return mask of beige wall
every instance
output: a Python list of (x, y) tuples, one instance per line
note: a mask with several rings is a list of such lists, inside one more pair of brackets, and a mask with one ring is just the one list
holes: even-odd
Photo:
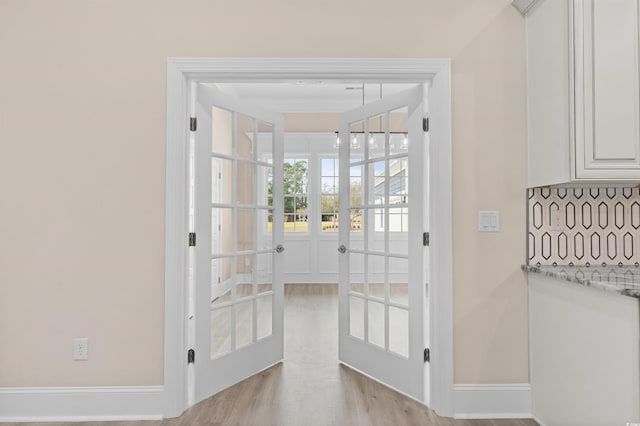
[[(302, 3), (298, 0), (249, 1), (143, 0), (0, 0), (0, 343), (0, 386), (77, 385), (149, 385), (162, 383), (166, 77), (166, 57), (452, 57), (453, 130), (455, 382), (460, 383), (527, 382), (527, 324), (525, 279), (519, 268), (525, 252), (525, 103), (524, 22), (508, 0), (332, 0)], [(479, 234), (475, 228), (478, 209), (501, 210), (502, 230), (499, 234)], [(71, 339), (76, 335), (90, 338), (90, 361), (71, 362)]]

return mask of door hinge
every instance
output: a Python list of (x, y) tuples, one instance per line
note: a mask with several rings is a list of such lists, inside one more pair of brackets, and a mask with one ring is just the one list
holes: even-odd
[(430, 350), (429, 348), (425, 348), (424, 351), (424, 362), (430, 362)]
[(423, 246), (429, 246), (430, 242), (430, 236), (429, 232), (424, 232), (423, 235)]
[(189, 234), (189, 247), (197, 246), (196, 245), (196, 233), (192, 232), (190, 233)]
[(188, 363), (190, 364), (195, 363), (195, 350), (193, 349), (189, 349), (188, 352)]
[(429, 119), (430, 118), (427, 117), (423, 118), (423, 130), (424, 132), (428, 132), (429, 130)]
[(190, 131), (195, 132), (197, 129), (197, 118), (195, 117), (190, 117), (190, 126), (189, 124)]

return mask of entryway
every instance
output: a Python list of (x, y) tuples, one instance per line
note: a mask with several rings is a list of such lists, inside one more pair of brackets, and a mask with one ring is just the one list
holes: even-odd
[[(367, 105), (342, 116), (340, 131), (340, 177), (340, 193), (352, 195), (340, 198), (339, 256), (340, 260), (339, 312), (339, 360), (448, 415), (451, 405), (450, 303), (450, 216), (448, 108), (448, 64), (442, 61), (422, 62), (423, 70), (397, 67), (393, 61), (325, 61), (336, 68), (325, 72), (324, 79), (334, 81), (397, 81), (417, 84), (416, 88)], [(211, 89), (206, 82), (290, 80), (293, 68), (298, 81), (323, 74), (315, 69), (322, 61), (265, 61), (255, 68), (256, 61), (194, 63), (174, 61), (174, 87), (169, 73), (169, 144), (173, 125), (179, 123), (177, 106), (171, 104), (171, 87), (181, 100), (186, 117), (199, 117), (191, 122), (191, 131), (182, 136), (181, 163), (168, 164), (168, 180), (177, 177), (175, 172), (194, 170), (195, 187), (189, 186), (189, 174), (180, 177), (188, 193), (172, 194), (183, 201), (194, 199), (185, 215), (168, 204), (175, 199), (167, 193), (168, 251), (180, 251), (178, 259), (167, 260), (167, 280), (172, 276), (185, 284), (180, 299), (185, 303), (180, 307), (167, 299), (167, 343), (183, 341), (190, 362), (185, 370), (178, 360), (178, 375), (168, 365), (164, 372), (177, 380), (175, 391), (178, 409), (217, 392), (281, 360), (284, 341), (282, 263), (284, 209), (282, 191), (283, 138), (281, 118)], [(227, 115), (233, 143), (226, 149), (212, 152), (211, 120), (217, 111)], [(395, 214), (401, 222), (408, 213), (409, 241), (398, 249), (390, 239), (389, 225)], [(432, 141), (446, 142), (431, 153), (426, 168), (422, 134), (435, 119), (447, 125), (431, 135)], [(392, 120), (397, 112), (405, 112), (408, 143), (392, 143)], [(175, 223), (168, 220), (183, 217), (190, 248), (173, 246), (169, 240), (178, 236)], [(233, 290), (227, 299), (224, 291), (216, 295), (215, 285), (202, 286), (214, 276), (230, 276)], [(228, 324), (229, 336), (222, 345), (215, 344), (210, 324)], [(434, 202), (443, 201), (423, 213), (424, 203), (419, 193), (428, 185)], [(404, 162), (410, 173), (397, 182), (392, 182), (394, 164)], [(394, 300), (394, 289), (408, 284), (409, 300)], [(430, 88), (430, 103), (428, 122), (423, 107), (424, 84)], [(398, 338), (390, 324), (405, 322), (406, 338)], [(273, 313), (269, 325), (260, 324), (260, 308)], [(239, 147), (237, 136), (241, 133), (250, 139), (250, 150)], [(170, 316), (181, 313), (182, 330), (171, 326)], [(257, 189), (269, 179), (272, 190), (270, 197)], [(374, 223), (382, 224), (382, 241), (375, 241)], [(426, 251), (433, 266), (425, 276), (423, 256)], [(240, 176), (250, 176), (246, 192), (238, 186)], [(228, 178), (216, 189), (214, 170)], [(229, 232), (209, 241), (215, 226)], [(173, 348), (167, 348), (167, 364), (177, 358)], [(360, 179), (362, 193), (354, 194), (353, 180)], [(429, 238), (440, 237), (427, 253), (426, 248)], [(429, 349), (426, 335), (439, 343)], [(430, 349), (431, 365), (424, 362)], [(189, 164), (190, 153), (196, 153), (193, 163)], [(229, 226), (220, 226), (226, 216)], [(173, 290), (167, 281), (167, 294)], [(197, 69), (190, 72), (181, 67)]]

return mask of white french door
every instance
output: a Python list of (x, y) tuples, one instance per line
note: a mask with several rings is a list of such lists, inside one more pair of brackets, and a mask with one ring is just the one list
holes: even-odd
[(423, 233), (426, 229), (425, 210), (425, 183), (426, 178), (423, 85), (416, 87), (342, 114), (340, 132), (339, 268), (340, 272), (339, 295), (339, 357), (340, 361), (420, 401), (425, 401), (425, 371), (424, 356), (425, 286)]
[(193, 403), (200, 401), (283, 359), (283, 305), (282, 257), (283, 225), (282, 165), (283, 161), (283, 120), (281, 115), (263, 111), (245, 102), (222, 94), (207, 85), (193, 83), (192, 95), (196, 98), (195, 109), (197, 121), (194, 152), (194, 216), (196, 240), (194, 262), (191, 269), (195, 271), (195, 288), (190, 293), (195, 298), (190, 301), (195, 315), (191, 319), (190, 338), (195, 344), (195, 360), (190, 374), (193, 381)]

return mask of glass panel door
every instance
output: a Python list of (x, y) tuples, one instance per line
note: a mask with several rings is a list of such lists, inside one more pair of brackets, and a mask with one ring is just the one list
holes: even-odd
[(200, 84), (197, 88), (197, 120), (195, 155), (195, 224), (197, 238), (195, 268), (196, 274), (195, 287), (195, 402), (204, 399), (281, 360), (283, 356), (283, 306), (282, 255), (275, 251), (276, 243), (282, 243), (282, 119), (280, 115), (259, 110), (245, 102), (219, 93), (213, 88)]
[(425, 139), (422, 129), (423, 106), (423, 86), (417, 87), (346, 113), (341, 116), (341, 140), (349, 142), (340, 145), (340, 175), (349, 177), (340, 180), (340, 193), (351, 195), (340, 199), (340, 243), (346, 249), (340, 258), (340, 314), (339, 357), (341, 361), (414, 398), (424, 401), (423, 316), (425, 299), (422, 263), (423, 255), (422, 238), (424, 219), (424, 188), (423, 184)]

